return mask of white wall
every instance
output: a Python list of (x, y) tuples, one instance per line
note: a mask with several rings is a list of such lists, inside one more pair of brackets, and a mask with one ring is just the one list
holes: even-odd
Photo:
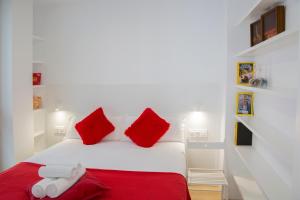
[(11, 115), (12, 111), (12, 101), (11, 96), (12, 98), (11, 70), (7, 66), (11, 66), (11, 60), (12, 55), (11, 48), (11, 30), (12, 32), (11, 23), (11, 1), (6, 0), (1, 0), (0, 3), (0, 18), (1, 22), (0, 27), (1, 29), (0, 33), (1, 37), (1, 54), (0, 52), (1, 60), (1, 73), (0, 71), (1, 79), (1, 99), (0, 97), (1, 105), (1, 149), (0, 154), (1, 152), (1, 169), (9, 165), (13, 164), (14, 160), (14, 147), (12, 131), (12, 119)]
[[(137, 116), (147, 106), (153, 107), (161, 114), (165, 116), (182, 117), (187, 113), (198, 108), (204, 109), (208, 114), (209, 118), (208, 130), (212, 139), (220, 138), (222, 106), (222, 88), (224, 84), (225, 54), (225, 6), (223, 1), (169, 0), (100, 0), (84, 0), (67, 1), (45, 0), (35, 2), (35, 32), (45, 37), (44, 54), (47, 69), (45, 81), (47, 88), (46, 106), (51, 113), (58, 104), (66, 110), (78, 113), (88, 113), (98, 106), (103, 106), (107, 112), (116, 115), (132, 114)], [(50, 136), (50, 143), (58, 140)]]
[[(298, 87), (298, 91), (297, 92), (298, 96), (297, 103), (296, 125), (296, 133), (294, 143), (294, 154), (293, 173), (293, 198), (296, 199), (300, 196), (300, 192), (299, 188), (300, 184), (299, 182), (300, 176), (299, 170), (300, 166), (300, 125), (300, 87)], [(300, 9), (300, 2), (298, 2), (298, 6), (297, 7), (299, 11)], [(300, 21), (299, 19), (298, 24), (299, 30), (300, 28)], [(300, 74), (300, 70), (298, 67), (298, 74)], [(300, 85), (300, 81), (298, 78), (298, 85)], [(300, 50), (298, 53), (300, 59)], [(299, 47), (300, 45), (300, 39), (299, 41)], [(300, 37), (300, 32), (299, 34), (299, 39)]]
[(39, 7), (41, 16), (35, 16), (37, 21), (36, 26), (38, 32), (45, 36), (47, 44), (46, 54), (49, 67), (47, 78), (47, 84), (131, 84), (176, 83), (180, 82), (187, 83), (219, 83), (223, 78), (222, 73), (224, 69), (223, 65), (225, 42), (223, 32), (225, 34), (224, 3), (217, 1), (201, 1), (157, 0), (153, 1), (147, 0), (129, 0), (125, 1), (117, 0), (110, 1), (106, 0), (99, 1), (91, 0), (85, 1), (81, 0), (69, 1), (46, 1), (36, 2), (45, 5), (45, 10)]
[[(300, 175), (299, 171), (300, 163), (300, 153), (299, 155), (300, 149), (300, 88), (299, 86), (298, 93), (298, 99), (297, 118), (297, 122), (296, 120), (297, 126), (297, 134), (295, 138), (294, 152), (294, 156), (293, 175), (293, 198), (296, 199), (300, 196), (300, 192), (299, 187), (300, 186), (299, 181)], [(300, 38), (300, 35), (299, 36)]]
[(32, 1), (14, 0), (0, 0), (1, 8), (1, 73), (1, 156), (1, 168), (6, 168), (12, 165), (14, 162), (23, 160), (33, 154), (33, 133), (32, 129), (33, 124), (32, 119), (32, 12), (33, 14), (32, 5), (33, 5)]

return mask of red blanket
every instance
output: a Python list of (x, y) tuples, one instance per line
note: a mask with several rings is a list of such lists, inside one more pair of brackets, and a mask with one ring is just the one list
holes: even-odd
[[(103, 200), (190, 200), (190, 199), (185, 178), (182, 175), (174, 173), (146, 172), (118, 171), (114, 170), (87, 169), (88, 173), (97, 179), (102, 184), (109, 188), (100, 199)], [(0, 174), (0, 200), (29, 200), (28, 192), (28, 188), (41, 179), (38, 175), (38, 170), (41, 165), (23, 162), (16, 165)]]

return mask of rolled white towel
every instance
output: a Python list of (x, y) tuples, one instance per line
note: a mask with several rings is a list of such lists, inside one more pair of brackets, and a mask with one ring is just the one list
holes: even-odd
[(42, 198), (46, 197), (46, 187), (56, 179), (48, 178), (44, 178), (46, 179), (43, 179), (38, 182), (34, 185), (32, 186), (31, 191), (34, 197), (38, 198)]
[(47, 178), (70, 178), (75, 176), (77, 172), (77, 170), (82, 166), (79, 164), (75, 165), (66, 166), (62, 165), (48, 165), (40, 167), (38, 173), (40, 177)]
[(70, 178), (59, 178), (50, 183), (46, 188), (46, 195), (51, 198), (55, 198), (59, 196), (71, 187), (85, 174), (86, 170), (85, 168), (81, 167), (80, 168), (74, 177)]

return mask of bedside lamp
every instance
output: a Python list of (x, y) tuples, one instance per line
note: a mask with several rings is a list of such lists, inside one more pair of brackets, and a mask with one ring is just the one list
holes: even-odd
[(207, 117), (205, 112), (201, 111), (193, 111), (188, 114), (184, 121), (184, 127), (186, 135), (188, 140), (196, 141), (203, 140), (207, 140), (208, 138), (207, 121)]
[(57, 108), (56, 107), (54, 114), (54, 121), (55, 135), (58, 136), (64, 136), (66, 133), (67, 115), (66, 112), (61, 110)]

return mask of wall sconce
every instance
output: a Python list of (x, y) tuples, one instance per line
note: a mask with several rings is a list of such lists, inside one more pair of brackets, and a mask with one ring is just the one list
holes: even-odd
[(64, 136), (66, 133), (67, 117), (67, 116), (66, 112), (61, 110), (57, 108), (56, 107), (54, 114), (54, 119), (55, 135), (58, 136)]
[(205, 112), (201, 111), (194, 111), (190, 113), (189, 113), (185, 119), (184, 122), (185, 132), (188, 140), (193, 141), (206, 140), (208, 139), (207, 120), (207, 116)]

